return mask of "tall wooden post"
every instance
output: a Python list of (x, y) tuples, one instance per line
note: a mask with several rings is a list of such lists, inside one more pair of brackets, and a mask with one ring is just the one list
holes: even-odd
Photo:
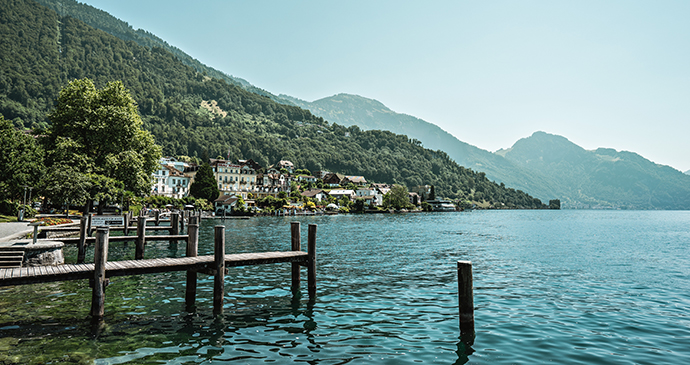
[(137, 235), (135, 253), (135, 259), (139, 260), (144, 258), (144, 253), (145, 245), (146, 223), (146, 217), (141, 213), (137, 222)]
[(92, 294), (91, 315), (95, 318), (103, 318), (104, 314), (105, 288), (107, 284), (106, 273), (106, 267), (108, 250), (109, 230), (107, 227), (99, 227), (96, 232), (93, 285)]
[(215, 239), (214, 260), (215, 275), (214, 280), (213, 311), (215, 315), (222, 314), (223, 310), (224, 286), (225, 264), (225, 226), (214, 226)]
[(85, 257), (85, 247), (86, 237), (87, 225), (88, 217), (82, 216), (80, 220), (80, 233), (78, 245), (78, 254), (77, 263), (84, 263)]
[(92, 221), (93, 213), (88, 213), (87, 218), (88, 216), (87, 231), (87, 236), (90, 237), (91, 237), (92, 231)]
[(184, 225), (185, 219), (185, 218), (187, 211), (184, 211), (183, 209), (180, 219), (180, 232), (184, 232), (185, 228), (185, 223)]
[[(301, 247), (300, 222), (291, 222), (291, 251), (300, 251)], [(292, 263), (292, 284), (291, 288), (293, 293), (293, 295), (299, 293), (300, 289), (300, 267), (299, 263)]]
[(123, 214), (124, 221), (123, 234), (125, 236), (127, 236), (129, 232), (130, 221), (130, 217), (129, 212), (125, 214)]
[(308, 290), (310, 298), (315, 298), (316, 294), (316, 238), (317, 224), (310, 224), (308, 227), (308, 264), (307, 268), (308, 274)]
[[(188, 312), (194, 312), (197, 283), (197, 272), (191, 270), (187, 271), (186, 284), (186, 290), (185, 301)], [(188, 235), (189, 235), (186, 248), (186, 257), (196, 257), (198, 254), (198, 241), (199, 225), (195, 222), (191, 222), (188, 225)]]
[(155, 225), (158, 226), (159, 226), (160, 222), (160, 211), (158, 210), (156, 210), (154, 214), (155, 216)]
[(473, 291), (472, 270), (472, 263), (469, 261), (457, 261), (458, 279), (459, 316), (461, 337), (468, 345), (472, 345), (475, 336), (474, 319)]
[[(179, 227), (179, 213), (175, 212), (171, 213), (170, 217), (171, 227), (171, 235), (179, 235), (180, 230)], [(177, 240), (172, 240), (171, 239), (170, 244), (177, 244)]]

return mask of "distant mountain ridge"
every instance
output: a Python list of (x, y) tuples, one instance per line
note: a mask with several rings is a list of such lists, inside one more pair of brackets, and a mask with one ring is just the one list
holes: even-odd
[(379, 101), (356, 95), (346, 94), (339, 94), (309, 102), (280, 93), (279, 97), (310, 111), (314, 114), (332, 122), (347, 126), (355, 125), (366, 130), (387, 130), (399, 134), (404, 134), (419, 141), (427, 148), (444, 151), (459, 164), (477, 171), (484, 172), (489, 179), (527, 192), (543, 201), (558, 198), (557, 191), (547, 177), (538, 172), (531, 172), (502, 157), (459, 140), (454, 136), (436, 125), (410, 115), (397, 113), (391, 110)]
[(496, 153), (532, 171), (541, 171), (555, 183), (569, 207), (580, 208), (666, 209), (690, 209), (690, 177), (668, 166), (656, 164), (635, 153), (607, 148), (601, 148), (591, 151), (586, 150), (563, 137), (542, 132), (535, 132), (532, 136), (518, 140), (510, 149), (496, 151)]

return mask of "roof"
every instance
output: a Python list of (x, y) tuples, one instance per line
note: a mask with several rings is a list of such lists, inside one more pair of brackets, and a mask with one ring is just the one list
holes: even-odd
[(354, 192), (353, 190), (345, 189), (334, 189), (329, 192), (329, 195), (350, 195), (354, 194)]
[(213, 202), (224, 202), (232, 198), (236, 198), (235, 195), (229, 195), (225, 194), (220, 196)]
[(301, 193), (302, 196), (309, 197), (313, 197), (319, 194), (319, 193), (323, 193), (325, 192), (321, 189), (313, 189), (311, 190), (305, 191)]
[(345, 176), (348, 180), (354, 183), (366, 183), (366, 179), (362, 176)]
[(170, 171), (170, 176), (179, 177), (185, 177), (182, 171), (179, 170), (170, 165), (164, 165), (162, 166)]

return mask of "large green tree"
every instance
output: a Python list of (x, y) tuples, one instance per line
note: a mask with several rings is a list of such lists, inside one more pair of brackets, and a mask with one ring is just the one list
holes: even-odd
[(46, 181), (45, 194), (58, 202), (76, 199), (86, 191), (87, 203), (96, 198), (102, 203), (111, 199), (127, 190), (141, 197), (149, 192), (152, 184), (152, 174), (157, 167), (161, 154), (161, 148), (156, 145), (151, 134), (143, 129), (143, 124), (138, 112), (136, 103), (120, 81), (111, 82), (101, 89), (97, 89), (89, 78), (71, 81), (60, 93), (57, 99), (55, 108), (49, 115), (52, 124), (47, 133), (45, 144), (47, 152), (47, 164), (50, 168)]
[(199, 168), (195, 176), (194, 181), (190, 187), (190, 195), (197, 198), (202, 198), (212, 202), (217, 199), (220, 194), (214, 173), (208, 162), (204, 162)]
[(5, 120), (0, 114), (0, 201), (8, 199), (18, 199), (22, 197), (24, 192), (25, 186), (36, 188), (43, 169), (43, 153), (40, 147), (36, 142), (33, 136), (24, 133), (15, 129), (10, 121)]
[(398, 209), (408, 208), (413, 205), (409, 202), (409, 192), (405, 186), (395, 184), (392, 186), (390, 191), (384, 195), (384, 205), (391, 208)]

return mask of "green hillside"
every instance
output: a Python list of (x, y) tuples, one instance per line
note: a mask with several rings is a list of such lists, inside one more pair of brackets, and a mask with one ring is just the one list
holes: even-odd
[(17, 127), (41, 128), (47, 126), (46, 116), (60, 89), (70, 80), (89, 77), (100, 87), (113, 80), (121, 80), (136, 100), (146, 129), (150, 130), (167, 155), (201, 156), (207, 150), (210, 156), (223, 155), (232, 158), (251, 158), (265, 166), (281, 159), (291, 159), (296, 165), (313, 170), (326, 169), (347, 174), (365, 175), (371, 181), (403, 184), (409, 186), (428, 184), (436, 186), (436, 196), (492, 202), (499, 206), (534, 208), (543, 206), (539, 201), (524, 193), (490, 182), (484, 175), (458, 165), (443, 152), (426, 149), (406, 136), (383, 131), (363, 131), (359, 128), (332, 124), (304, 109), (276, 103), (268, 97), (249, 92), (241, 87), (200, 73), (163, 48), (142, 46), (131, 40), (125, 41), (68, 16), (64, 17), (30, 0), (0, 0), (0, 7), (0, 102), (0, 113)]
[(232, 76), (203, 64), (196, 59), (151, 33), (141, 29), (134, 30), (128, 23), (118, 19), (106, 12), (86, 4), (80, 3), (74, 0), (35, 0), (40, 4), (57, 12), (61, 17), (68, 16), (80, 20), (93, 27), (104, 31), (126, 41), (133, 41), (140, 45), (150, 48), (155, 47), (160, 47), (170, 52), (184, 64), (193, 68), (199, 72), (215, 78), (221, 79), (231, 84), (237, 85), (251, 92), (266, 96), (284, 103), (285, 101), (268, 92), (253, 85), (243, 79)]
[(564, 204), (574, 207), (588, 208), (593, 207), (638, 209), (690, 209), (690, 177), (670, 167), (656, 164), (634, 153), (603, 148), (592, 151), (585, 150), (563, 137), (536, 131), (532, 136), (517, 141), (512, 148), (496, 152), (514, 162), (532, 171), (541, 171), (558, 183), (563, 190), (558, 192)]
[(409, 115), (397, 113), (391, 110), (379, 101), (362, 97), (357, 95), (341, 94), (309, 102), (281, 94), (280, 98), (287, 100), (327, 120), (346, 126), (355, 125), (366, 130), (385, 130), (400, 134), (404, 134), (421, 142), (423, 146), (430, 147), (444, 151), (455, 161), (459, 164), (475, 170), (484, 172), (489, 179), (524, 191), (545, 201), (554, 198), (558, 198), (556, 183), (538, 171), (530, 171), (502, 157), (459, 140), (448, 132), (433, 124)]

